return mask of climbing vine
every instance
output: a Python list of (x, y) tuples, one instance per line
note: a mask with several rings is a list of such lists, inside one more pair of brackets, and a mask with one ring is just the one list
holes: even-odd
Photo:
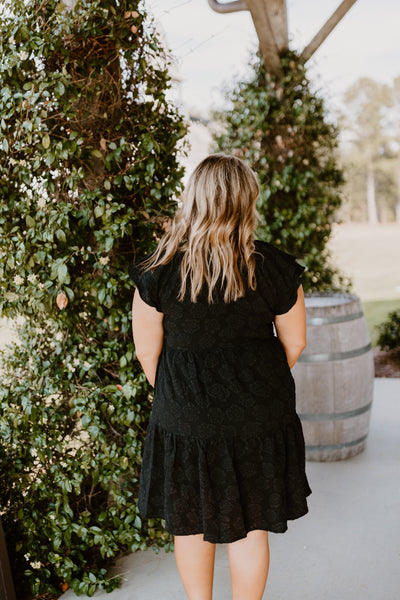
[(92, 595), (97, 588), (109, 591), (119, 584), (117, 578), (107, 578), (107, 562), (122, 552), (151, 546), (171, 548), (171, 541), (158, 520), (141, 521), (136, 504), (141, 451), (151, 404), (151, 392), (136, 360), (132, 338), (130, 317), (133, 286), (127, 275), (127, 264), (153, 249), (166, 221), (173, 213), (183, 174), (178, 158), (187, 124), (166, 97), (171, 86), (166, 55), (141, 0), (81, 0), (70, 10), (62, 2), (9, 0), (0, 9), (0, 237), (1, 316), (21, 319), (18, 341), (2, 352), (0, 399), (0, 511), (20, 598), (26, 590), (55, 597), (70, 586), (77, 594)]
[(329, 121), (323, 100), (312, 88), (303, 62), (293, 51), (281, 56), (281, 72), (279, 77), (268, 74), (259, 56), (255, 57), (252, 66), (252, 73), (248, 80), (236, 82), (226, 94), (231, 104), (230, 110), (216, 113), (215, 117), (223, 126), (223, 132), (215, 135), (216, 149), (231, 152), (249, 161), (259, 178), (261, 191), (258, 208), (261, 218), (258, 234), (260, 238), (275, 244), (283, 250), (296, 255), (307, 268), (304, 278), (305, 291), (318, 290), (341, 289), (347, 285), (343, 278), (331, 264), (327, 247), (335, 214), (341, 203), (341, 186), (343, 182), (343, 175), (337, 161), (338, 129)]

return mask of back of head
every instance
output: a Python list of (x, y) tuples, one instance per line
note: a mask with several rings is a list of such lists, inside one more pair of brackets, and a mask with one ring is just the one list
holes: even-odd
[(170, 230), (161, 240), (152, 266), (169, 262), (178, 251), (182, 253), (181, 271), (182, 283), (179, 298), (183, 299), (189, 281), (191, 300), (195, 302), (204, 284), (208, 286), (208, 301), (213, 302), (213, 292), (217, 284), (223, 290), (224, 300), (228, 302), (243, 296), (246, 289), (243, 277), (245, 277), (250, 288), (255, 289), (254, 269), (255, 265), (253, 236), (257, 218), (256, 201), (259, 194), (259, 187), (256, 175), (244, 161), (236, 157), (222, 154), (213, 154), (201, 161), (190, 177), (183, 196), (182, 205), (177, 213)]

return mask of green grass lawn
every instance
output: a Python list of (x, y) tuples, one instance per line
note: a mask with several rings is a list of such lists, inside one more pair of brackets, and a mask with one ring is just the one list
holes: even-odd
[(376, 327), (386, 320), (389, 313), (396, 310), (400, 310), (400, 300), (385, 300), (363, 301), (362, 304), (373, 346), (377, 346), (378, 331)]

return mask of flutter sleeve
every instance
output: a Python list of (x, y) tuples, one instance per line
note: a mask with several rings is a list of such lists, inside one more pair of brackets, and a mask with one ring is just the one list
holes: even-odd
[(297, 300), (298, 287), (302, 284), (302, 277), (305, 267), (296, 262), (295, 256), (278, 251), (276, 259), (277, 275), (275, 291), (275, 299), (274, 314), (278, 315), (286, 313), (293, 307)]
[(257, 242), (264, 257), (264, 268), (266, 269), (272, 290), (272, 309), (274, 314), (278, 315), (286, 313), (293, 307), (297, 300), (297, 291), (302, 282), (302, 277), (305, 267), (299, 264), (294, 256), (264, 242)]
[(139, 291), (140, 296), (145, 303), (155, 308), (158, 312), (162, 312), (160, 304), (159, 293), (159, 268), (157, 268), (153, 271), (143, 269), (143, 261), (149, 257), (144, 257), (139, 261), (132, 265), (128, 265), (128, 273), (130, 277)]

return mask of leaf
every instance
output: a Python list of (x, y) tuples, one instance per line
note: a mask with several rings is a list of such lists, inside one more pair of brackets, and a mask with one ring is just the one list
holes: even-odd
[(57, 273), (58, 281), (62, 284), (66, 280), (68, 275), (68, 271), (67, 266), (63, 263), (58, 266)]
[(49, 134), (46, 133), (43, 137), (42, 140), (42, 144), (45, 149), (48, 149), (50, 146), (50, 138)]
[(57, 305), (60, 310), (62, 310), (66, 307), (68, 303), (68, 299), (65, 293), (64, 292), (60, 292), (57, 296), (56, 301)]
[(108, 252), (112, 249), (114, 242), (114, 238), (112, 237), (108, 237), (106, 238), (105, 247), (105, 251)]
[(111, 184), (109, 180), (105, 180), (104, 185), (104, 187), (108, 192), (111, 188)]
[[(99, 434), (99, 429), (97, 425), (91, 425), (87, 427), (87, 431), (93, 435), (93, 436), (97, 437)], [(90, 529), (93, 530), (93, 528)], [(101, 533), (101, 530), (100, 531)]]
[(59, 241), (64, 243), (68, 240), (66, 240), (66, 236), (64, 231), (60, 229), (59, 228), (56, 232), (56, 236)]
[(64, 85), (60, 80), (57, 84), (57, 90), (59, 94), (59, 95), (63, 95), (65, 92), (65, 87)]
[(8, 153), (9, 147), (8, 143), (7, 138), (4, 138), (2, 143), (3, 149), (6, 153), (7, 151)]
[(25, 220), (27, 226), (31, 228), (35, 227), (36, 223), (35, 219), (30, 216), (31, 215), (26, 215)]
[(97, 158), (102, 158), (103, 156), (101, 152), (99, 150), (95, 149), (96, 150), (92, 150), (91, 154), (93, 154), (91, 155)]
[(74, 299), (74, 294), (73, 290), (69, 287), (64, 287), (65, 291), (70, 301)]

